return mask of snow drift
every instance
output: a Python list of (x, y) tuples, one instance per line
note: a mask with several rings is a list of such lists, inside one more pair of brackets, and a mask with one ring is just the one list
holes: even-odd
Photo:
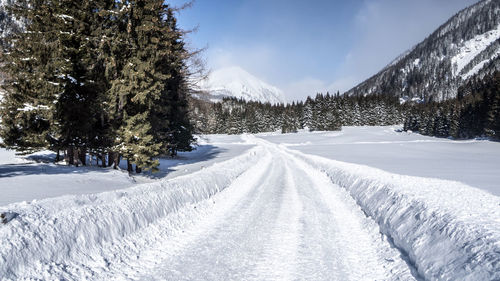
[(346, 189), (362, 208), (365, 213), (379, 224), (381, 230), (403, 254), (408, 256), (409, 261), (425, 280), (500, 280), (500, 198), (483, 191), (458, 182), (399, 175), (366, 166), (341, 162), (290, 150), (283, 147), (287, 151), (326, 173), (334, 183)]
[(92, 276), (79, 271), (92, 271), (89, 265), (101, 259), (102, 263), (107, 263), (103, 249), (121, 244), (131, 247), (136, 245), (127, 245), (129, 236), (175, 213), (187, 208), (192, 210), (194, 205), (209, 198), (229, 186), (233, 180), (255, 165), (260, 157), (255, 156), (263, 150), (259, 148), (253, 148), (245, 154), (214, 165), (195, 173), (156, 183), (141, 185), (128, 189), (89, 195), (67, 196), (37, 201), (11, 204), (0, 208), (0, 213), (14, 213), (18, 215), (6, 224), (0, 226), (0, 279), (4, 280), (28, 278), (42, 278), (45, 273), (47, 278), (80, 276), (83, 280)]

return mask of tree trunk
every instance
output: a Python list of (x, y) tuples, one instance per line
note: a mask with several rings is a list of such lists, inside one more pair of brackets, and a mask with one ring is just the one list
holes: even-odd
[(136, 164), (136, 170), (135, 168), (136, 172), (137, 174), (138, 172), (138, 174), (142, 172), (142, 169), (138, 166)]
[(74, 149), (73, 147), (69, 147), (67, 151), (67, 161), (68, 165), (73, 165), (74, 163)]
[(79, 159), (82, 165), (85, 166), (86, 166), (86, 159), (87, 149), (85, 148), (81, 148), (78, 150), (79, 154)]
[(113, 156), (114, 157), (114, 161), (113, 159), (114, 164), (113, 168), (116, 169), (117, 169), (118, 165), (119, 167), (120, 159), (120, 154), (117, 152), (115, 152)]
[(114, 153), (110, 151), (108, 153), (108, 167), (109, 167), (113, 166), (114, 162), (115, 158), (114, 160)]
[(78, 148), (74, 148), (73, 151), (73, 160), (75, 167), (78, 167), (79, 165), (79, 150)]
[(55, 163), (59, 162), (61, 157), (60, 153), (60, 149), (57, 149), (56, 160), (55, 158)]
[(130, 174), (133, 170), (132, 165), (130, 161), (130, 160), (127, 159), (127, 170)]
[(102, 159), (102, 163), (101, 167), (106, 168), (107, 166), (106, 158), (106, 154), (104, 153), (101, 154)]

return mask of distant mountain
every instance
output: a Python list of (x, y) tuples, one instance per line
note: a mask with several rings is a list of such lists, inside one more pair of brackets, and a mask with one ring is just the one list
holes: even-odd
[(454, 16), (422, 42), (392, 62), (377, 74), (347, 92), (348, 95), (389, 94), (405, 99), (441, 100), (455, 97), (458, 88), (474, 76), (481, 78), (487, 73), (500, 69), (500, 0), (484, 0), (461, 11)]
[(214, 71), (210, 74), (207, 80), (201, 86), (202, 89), (209, 94), (209, 99), (213, 101), (217, 101), (221, 100), (225, 97), (231, 97), (240, 98), (249, 101), (253, 101), (268, 102), (273, 104), (286, 102), (283, 92), (279, 89), (266, 83), (239, 67), (229, 67)]

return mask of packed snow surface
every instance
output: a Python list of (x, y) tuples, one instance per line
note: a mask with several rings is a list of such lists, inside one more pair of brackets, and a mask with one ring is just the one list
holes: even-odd
[[(500, 144), (487, 141), (455, 141), (395, 132), (396, 127), (348, 127), (339, 132), (226, 136), (205, 136), (199, 140), (200, 147), (225, 149), (209, 157), (200, 156), (201, 166), (194, 161), (178, 167), (196, 166), (193, 170), (177, 175), (174, 167), (155, 178), (147, 178), (148, 182), (123, 189), (91, 194), (70, 195), (27, 202), (14, 203), (0, 207), (8, 222), (0, 226), (0, 279), (91, 280), (405, 280), (500, 280), (500, 200), (493, 187), (500, 179), (499, 152)], [(15, 158), (1, 163), (0, 168), (18, 159), (22, 165), (26, 160)], [(459, 177), (467, 169), (469, 177)]]
[[(457, 75), (461, 73), (462, 69), (470, 63), (473, 59), (487, 48), (491, 44), (500, 38), (500, 25), (498, 25), (496, 29), (492, 30), (480, 35), (476, 36), (470, 40), (464, 42), (460, 48), (457, 55), (452, 58), (452, 65), (457, 67), (453, 69), (453, 75)], [(466, 78), (468, 74), (462, 77)]]
[(249, 101), (253, 101), (268, 102), (273, 104), (280, 103), (285, 103), (285, 98), (283, 92), (279, 89), (266, 83), (239, 67), (227, 67), (215, 71), (210, 74), (208, 80), (202, 86), (203, 89), (208, 91), (214, 98), (231, 97), (240, 98)]

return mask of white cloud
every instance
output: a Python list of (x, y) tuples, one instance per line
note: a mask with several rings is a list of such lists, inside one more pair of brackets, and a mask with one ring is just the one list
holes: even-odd
[(264, 45), (256, 45), (252, 46), (225, 46), (208, 50), (208, 66), (214, 70), (237, 65), (250, 72), (258, 74), (266, 80), (270, 79), (274, 80), (273, 74), (272, 70), (276, 68), (275, 56), (275, 52), (271, 47)]

